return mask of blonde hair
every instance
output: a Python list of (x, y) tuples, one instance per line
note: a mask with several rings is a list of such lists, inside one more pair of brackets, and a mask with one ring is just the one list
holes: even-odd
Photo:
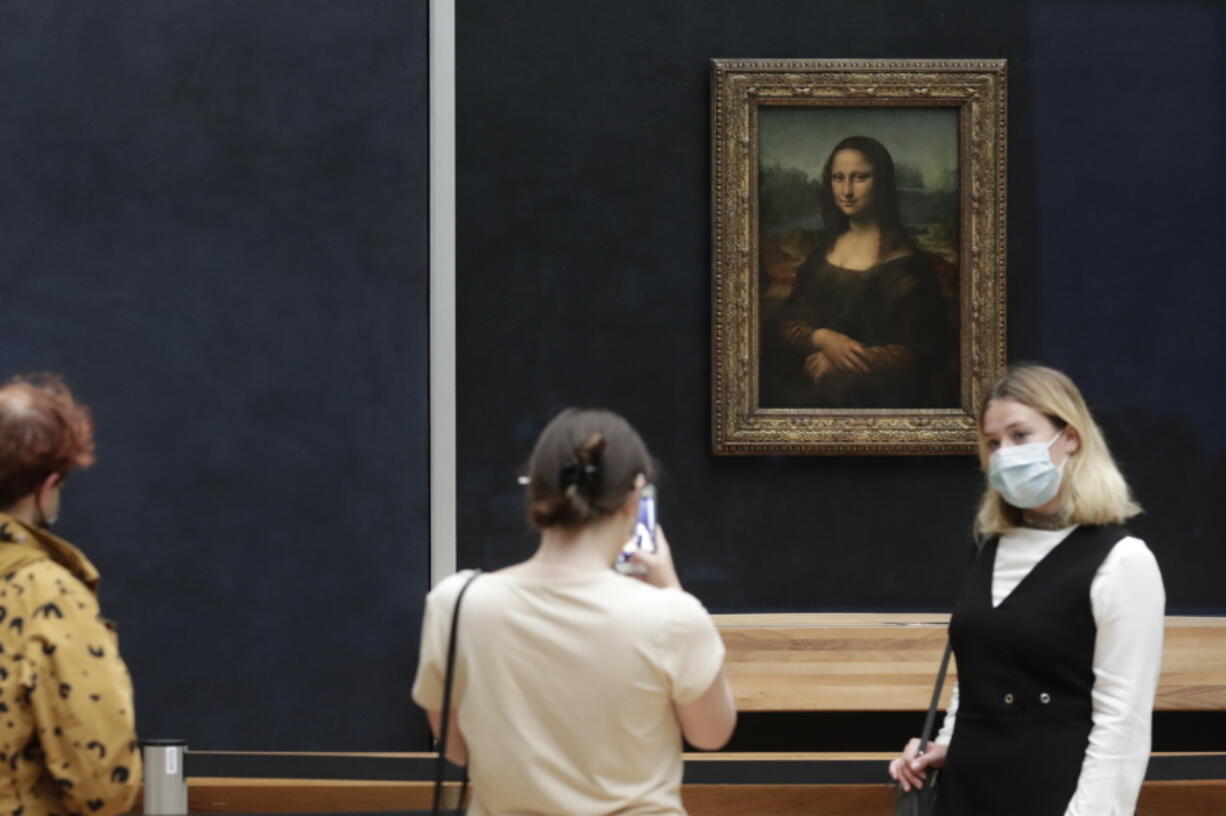
[[(1010, 367), (987, 391), (980, 406), (977, 419), (981, 467), (987, 472), (990, 455), (983, 432), (984, 417), (992, 401), (1009, 398), (1043, 414), (1059, 429), (1073, 428), (1081, 443), (1065, 464), (1059, 494), (1062, 518), (1070, 525), (1120, 524), (1141, 512), (1079, 390), (1067, 376), (1055, 369), (1033, 364), (1017, 364)], [(1023, 511), (1008, 504), (990, 484), (986, 489), (975, 522), (975, 535), (981, 540), (1020, 526)]]

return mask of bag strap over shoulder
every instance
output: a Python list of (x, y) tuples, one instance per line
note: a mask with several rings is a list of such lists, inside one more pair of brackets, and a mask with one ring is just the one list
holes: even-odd
[[(462, 600), (471, 585), (481, 573), (477, 569), (465, 582), (459, 591), (453, 609), (450, 630), (444, 682), (444, 692), (439, 735), (437, 742), (438, 756), (436, 762), (436, 769), (432, 813), (438, 816), (442, 803), (443, 782), (446, 760), (445, 761), (449, 733), (452, 695), (460, 610)], [(463, 812), (463, 804), (468, 778), (465, 770), (456, 812), (458, 814)]]
[[(933, 692), (922, 731), (918, 751), (923, 754), (932, 738), (935, 725), (936, 713), (943, 687), (952, 653), (952, 642), (948, 638), (934, 686)], [(984, 551), (994, 548), (1000, 539), (998, 535), (976, 543), (974, 553), (971, 559), (970, 571), (974, 570), (975, 566), (983, 555)]]
[(944, 652), (934, 687), (933, 693), (924, 724), (918, 749), (919, 753), (924, 753), (931, 738), (935, 722), (936, 713), (947, 672), (952, 650), (952, 642), (947, 639), (947, 643)]

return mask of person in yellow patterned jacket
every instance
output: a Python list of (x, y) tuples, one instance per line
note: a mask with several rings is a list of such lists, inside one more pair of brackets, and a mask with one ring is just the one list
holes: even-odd
[(108, 816), (128, 811), (139, 789), (142, 769), (136, 736), (131, 679), (119, 653), (116, 635), (101, 615), (97, 599), (98, 571), (79, 550), (47, 530), (58, 515), (64, 480), (72, 470), (89, 466), (94, 460), (93, 426), (88, 409), (77, 402), (58, 376), (17, 377), (0, 388), (0, 770), (0, 813), (4, 816)]

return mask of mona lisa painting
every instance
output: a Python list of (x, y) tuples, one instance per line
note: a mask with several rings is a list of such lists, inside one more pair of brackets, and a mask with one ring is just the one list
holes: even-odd
[(801, 453), (964, 453), (974, 449), (973, 405), (1004, 361), (1004, 62), (718, 61), (713, 71), (713, 307), (713, 449), (720, 454)]

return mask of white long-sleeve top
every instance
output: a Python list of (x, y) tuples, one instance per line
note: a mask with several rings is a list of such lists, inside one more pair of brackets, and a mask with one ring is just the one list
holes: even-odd
[[(1076, 789), (1064, 816), (1132, 816), (1151, 751), (1151, 715), (1161, 669), (1166, 594), (1157, 562), (1143, 541), (1128, 536), (1115, 545), (1099, 567), (1090, 585), (1090, 599), (1097, 630), (1093, 660), (1092, 729)], [(1018, 527), (1001, 536), (996, 553), (992, 586), (992, 604), (998, 606), (1042, 558), (1074, 531), (1075, 527), (1052, 531)], [(955, 732), (959, 690), (955, 684), (943, 725), (934, 742), (947, 745)]]

